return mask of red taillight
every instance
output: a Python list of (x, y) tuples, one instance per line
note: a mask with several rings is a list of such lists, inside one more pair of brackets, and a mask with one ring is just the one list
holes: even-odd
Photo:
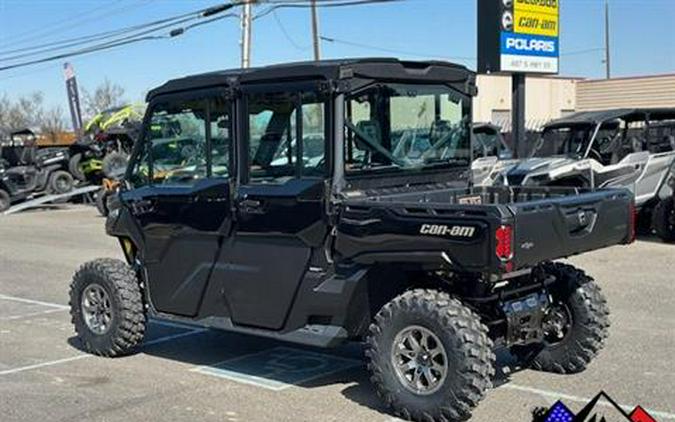
[(628, 244), (633, 242), (636, 240), (637, 232), (637, 220), (638, 216), (634, 201), (631, 201), (629, 205), (629, 230), (627, 242)]
[(512, 241), (512, 227), (507, 225), (502, 225), (496, 229), (495, 235), (496, 239), (496, 245), (495, 252), (498, 258), (503, 261), (509, 261), (513, 256)]

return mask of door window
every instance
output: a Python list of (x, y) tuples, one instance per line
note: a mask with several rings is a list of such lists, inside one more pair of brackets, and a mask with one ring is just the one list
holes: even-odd
[(325, 104), (323, 99), (313, 93), (264, 93), (248, 95), (248, 111), (249, 135), (248, 140), (250, 181), (260, 183), (279, 183), (290, 178), (323, 175), (325, 170)]
[(176, 100), (157, 104), (151, 111), (143, 147), (133, 165), (130, 181), (136, 187), (150, 184), (157, 185), (193, 185), (201, 179), (209, 177), (229, 177), (231, 141), (230, 132), (231, 126), (229, 104), (224, 98)]

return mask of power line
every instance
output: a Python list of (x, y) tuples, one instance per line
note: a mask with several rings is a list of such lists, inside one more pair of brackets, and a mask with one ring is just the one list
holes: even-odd
[(302, 46), (292, 38), (289, 33), (286, 29), (278, 15), (274, 10), (272, 14), (278, 26), (285, 37), (294, 48), (301, 51), (307, 51), (310, 47)]
[[(59, 47), (64, 48), (87, 44), (88, 43), (131, 33), (155, 26), (171, 22), (177, 23), (184, 22), (183, 19), (191, 17), (194, 19), (201, 17), (203, 14), (208, 16), (212, 12), (225, 5), (220, 5), (164, 18), (141, 24), (134, 25), (103, 32), (41, 44), (12, 50), (1, 51), (0, 56), (15, 53), (21, 53), (38, 50), (41, 52), (49, 51), (48, 47), (53, 47), (52, 50), (56, 50)], [(1, 60), (9, 60), (7, 57)]]
[(152, 35), (153, 32), (157, 32), (157, 29), (153, 29), (128, 37), (121, 38), (81, 49), (55, 55), (48, 57), (0, 67), (0, 71), (29, 66), (67, 58), (87, 54), (119, 47), (135, 43), (152, 40), (167, 39), (181, 35), (193, 28), (227, 18), (236, 16), (234, 13), (221, 16), (215, 17), (202, 22), (194, 23), (185, 27), (172, 29), (168, 34), (162, 35)]
[[(68, 51), (32, 60), (0, 66), (0, 71), (4, 71), (92, 53), (146, 41), (172, 38), (180, 35), (195, 27), (210, 23), (236, 15), (230, 14), (191, 24), (181, 28), (176, 28), (164, 35), (156, 35), (157, 32), (180, 23), (186, 23), (195, 19), (209, 17), (219, 14), (236, 6), (249, 6), (257, 2), (255, 0), (245, 0), (241, 1), (224, 3), (219, 5), (143, 24), (111, 31), (55, 42), (13, 51), (24, 53), (9, 58), (14, 59), (60, 51), (70, 47), (84, 46), (82, 48)], [(257, 19), (282, 8), (307, 8), (312, 6), (309, 0), (268, 0), (264, 2), (272, 5), (266, 10), (252, 18)], [(339, 7), (396, 2), (405, 0), (317, 0), (316, 7)], [(107, 40), (98, 44), (86, 45), (101, 40)]]
[(321, 35), (320, 39), (327, 42), (346, 45), (354, 47), (385, 52), (395, 54), (400, 54), (425, 58), (434, 57), (449, 60), (468, 61), (475, 62), (476, 60), (474, 57), (462, 56), (451, 57), (437, 54), (426, 54), (382, 47), (350, 41), (339, 39), (332, 37), (328, 37)]
[[(315, 6), (319, 8), (332, 8), (350, 6), (370, 5), (371, 4), (387, 3), (402, 2), (407, 0), (319, 0)], [(309, 0), (301, 0), (293, 2), (271, 1), (272, 0), (265, 2), (267, 3), (274, 4), (264, 11), (255, 16), (254, 17), (254, 21), (271, 13), (276, 10), (286, 8), (311, 8), (312, 6)]]
[[(75, 19), (59, 20), (57, 25), (48, 25), (36, 31), (26, 31), (4, 40), (4, 45), (8, 45), (10, 40), (12, 45), (17, 45), (24, 44), (31, 41), (46, 37), (57, 32), (66, 32), (75, 28), (79, 23), (100, 19), (105, 19), (123, 13), (127, 13), (132, 8), (142, 7), (147, 5), (154, 0), (146, 0), (145, 2), (134, 6), (128, 6), (117, 8), (101, 13), (93, 14), (97, 12), (104, 10), (110, 6), (109, 3), (78, 15)], [(25, 34), (31, 34), (27, 37), (20, 37)]]

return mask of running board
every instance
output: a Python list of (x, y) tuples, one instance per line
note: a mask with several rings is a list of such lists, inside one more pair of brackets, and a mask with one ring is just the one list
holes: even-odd
[(37, 198), (23, 202), (10, 208), (1, 215), (9, 215), (29, 209), (38, 207), (62, 199), (69, 199), (76, 196), (83, 195), (97, 191), (102, 188), (99, 186), (87, 186), (62, 194), (41, 196)]
[(202, 328), (207, 328), (274, 339), (299, 344), (323, 348), (330, 348), (335, 347), (349, 340), (348, 334), (344, 327), (328, 325), (307, 325), (301, 328), (287, 332), (280, 332), (250, 327), (235, 325), (229, 317), (218, 317), (212, 316), (197, 320), (159, 312), (155, 312), (152, 316), (154, 319), (186, 324)]

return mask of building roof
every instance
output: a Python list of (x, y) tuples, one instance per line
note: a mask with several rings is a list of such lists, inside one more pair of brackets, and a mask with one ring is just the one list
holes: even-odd
[(594, 125), (603, 122), (619, 119), (627, 121), (634, 121), (643, 120), (646, 114), (650, 114), (650, 119), (658, 120), (675, 119), (675, 108), (634, 108), (630, 109), (617, 109), (594, 111), (580, 112), (558, 119), (552, 121), (545, 127), (557, 127), (573, 125), (590, 124)]
[(410, 79), (433, 82), (441, 82), (464, 83), (475, 74), (462, 65), (439, 61), (403, 61), (392, 58), (356, 58), (346, 59), (288, 63), (248, 69), (232, 69), (189, 76), (172, 80), (150, 91), (148, 95), (148, 100), (158, 95), (174, 92), (219, 86), (237, 86), (247, 84), (315, 80), (333, 81), (357, 78), (364, 79), (402, 80)]

